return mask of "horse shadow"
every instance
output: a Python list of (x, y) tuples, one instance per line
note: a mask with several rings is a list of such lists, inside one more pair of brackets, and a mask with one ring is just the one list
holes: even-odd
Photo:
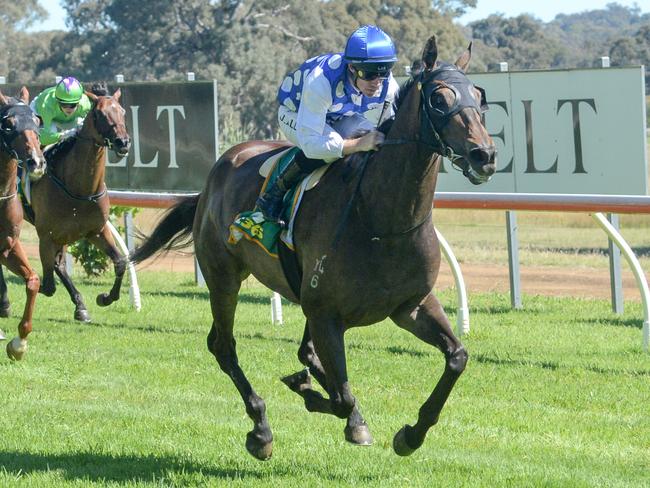
[(37, 453), (21, 451), (1, 451), (0, 456), (0, 464), (5, 472), (16, 474), (14, 475), (58, 471), (66, 480), (103, 483), (108, 481), (120, 484), (130, 482), (149, 482), (153, 479), (165, 479), (169, 477), (170, 471), (185, 474), (198, 474), (220, 479), (248, 478), (257, 479), (264, 477), (263, 473), (244, 468), (212, 467), (177, 458), (172, 456), (102, 454), (94, 452), (63, 453), (46, 455)]

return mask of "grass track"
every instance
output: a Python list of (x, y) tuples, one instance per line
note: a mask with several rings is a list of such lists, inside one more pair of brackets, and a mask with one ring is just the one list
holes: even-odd
[[(94, 303), (94, 295), (107, 289), (110, 281), (77, 279), (95, 322), (89, 326), (72, 322), (72, 306), (62, 288), (50, 299), (39, 296), (30, 350), (22, 363), (0, 360), (0, 377), (5, 388), (0, 403), (3, 431), (0, 453), (0, 487), (175, 486), (514, 486), (588, 487), (597, 486), (648, 486), (650, 479), (650, 355), (641, 353), (641, 304), (629, 303), (623, 316), (613, 316), (608, 302), (526, 296), (524, 311), (511, 311), (508, 295), (470, 295), (472, 334), (464, 340), (471, 362), (422, 448), (409, 458), (400, 458), (391, 451), (392, 436), (405, 422), (412, 422), (443, 368), (443, 356), (388, 322), (346, 334), (350, 383), (376, 440), (371, 448), (352, 447), (344, 442), (342, 420), (306, 412), (300, 400), (277, 379), (300, 368), (295, 356), (304, 323), (299, 307), (285, 304), (285, 326), (270, 326), (269, 293), (255, 284), (244, 285), (236, 326), (239, 360), (253, 385), (265, 400), (275, 439), (273, 460), (262, 464), (245, 453), (244, 438), (251, 425), (236, 391), (204, 345), (210, 322), (206, 291), (193, 286), (190, 275), (141, 272), (144, 310), (137, 314), (130, 310), (126, 293), (114, 307), (101, 311)], [(9, 286), (15, 313), (1, 324), (7, 334), (13, 334), (24, 299), (22, 287), (14, 278)], [(453, 322), (456, 298), (451, 290), (440, 295)]]

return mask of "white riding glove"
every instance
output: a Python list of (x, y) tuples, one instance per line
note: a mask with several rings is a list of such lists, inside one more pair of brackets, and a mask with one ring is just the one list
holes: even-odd
[(60, 139), (58, 140), (62, 141), (76, 135), (77, 131), (77, 128), (71, 128), (73, 129), (64, 130), (64, 131), (60, 133)]

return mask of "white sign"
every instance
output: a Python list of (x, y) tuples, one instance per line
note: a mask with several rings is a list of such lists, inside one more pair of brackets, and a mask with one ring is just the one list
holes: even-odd
[(618, 68), (471, 74), (469, 79), (486, 90), (490, 109), (485, 115), (486, 126), (497, 147), (497, 172), (489, 182), (480, 186), (474, 186), (445, 160), (444, 169), (438, 180), (437, 191), (462, 191), (527, 193), (608, 194), (647, 195), (645, 99), (644, 67)]

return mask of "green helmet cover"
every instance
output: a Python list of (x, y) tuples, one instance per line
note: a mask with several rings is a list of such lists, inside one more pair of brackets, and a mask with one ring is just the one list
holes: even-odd
[(82, 84), (74, 77), (65, 77), (55, 86), (55, 96), (58, 101), (65, 103), (78, 103), (83, 95), (84, 91)]

